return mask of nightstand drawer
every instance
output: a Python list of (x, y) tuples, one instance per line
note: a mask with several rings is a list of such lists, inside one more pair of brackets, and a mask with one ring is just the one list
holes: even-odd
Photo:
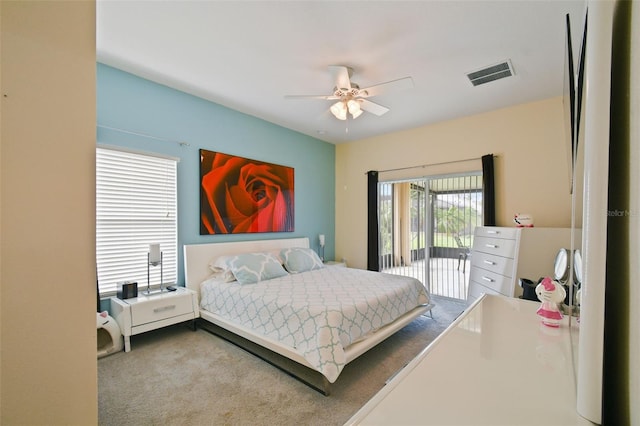
[(131, 314), (132, 326), (137, 326), (185, 314), (193, 313), (192, 299), (191, 294), (186, 293), (181, 295), (176, 295), (166, 294), (171, 297), (158, 296), (152, 297), (144, 303), (133, 304), (131, 307)]

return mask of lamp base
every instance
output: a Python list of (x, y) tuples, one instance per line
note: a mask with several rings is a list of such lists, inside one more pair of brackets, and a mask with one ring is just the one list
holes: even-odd
[(164, 288), (159, 288), (161, 289), (149, 289), (142, 292), (145, 296), (150, 296), (157, 295), (170, 292), (168, 290)]
[[(164, 253), (160, 252), (160, 260), (152, 262), (150, 258), (151, 254), (148, 252), (147, 273), (147, 289), (143, 293), (147, 295), (150, 295), (154, 293), (160, 292), (160, 293), (164, 291), (163, 276), (163, 254)], [(160, 264), (160, 287), (159, 291), (150, 289), (150, 266), (156, 266)]]

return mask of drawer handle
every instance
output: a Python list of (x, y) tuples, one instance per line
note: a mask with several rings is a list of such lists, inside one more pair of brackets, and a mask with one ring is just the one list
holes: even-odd
[(487, 230), (487, 233), (490, 234), (497, 234), (501, 233), (499, 231), (491, 230)]
[(485, 244), (486, 247), (491, 248), (498, 248), (498, 245), (494, 244), (487, 244), (489, 243)]
[(491, 261), (487, 260), (484, 260), (484, 263), (490, 265), (496, 265), (496, 262)]
[(494, 282), (494, 280), (488, 277), (484, 276), (482, 276), (482, 279), (488, 282)]
[(176, 308), (176, 305), (170, 305), (166, 306), (153, 309), (154, 313), (159, 313), (171, 310)]

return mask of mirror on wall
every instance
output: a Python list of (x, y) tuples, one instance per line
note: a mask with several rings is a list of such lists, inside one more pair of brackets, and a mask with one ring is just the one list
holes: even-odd
[[(578, 71), (576, 103), (580, 108), (576, 112), (576, 126), (574, 180), (574, 188), (572, 202), (572, 224), (574, 232), (573, 251), (580, 249), (580, 262), (579, 274), (581, 285), (579, 333), (579, 339), (573, 338), (574, 355), (577, 390), (577, 410), (580, 415), (598, 425), (602, 420), (604, 344), (604, 339), (607, 239), (607, 219), (609, 180), (609, 148), (611, 105), (613, 19), (615, 2), (588, 1), (585, 17), (574, 17), (578, 20), (585, 18), (576, 28), (585, 28), (581, 33), (581, 48)], [(574, 254), (572, 262), (577, 262)]]
[[(571, 198), (571, 243), (567, 250), (561, 250), (556, 257), (555, 264), (556, 279), (564, 285), (567, 292), (565, 303), (565, 313), (576, 315), (578, 310), (577, 303), (575, 296), (583, 279), (575, 280), (576, 271), (575, 254), (582, 249), (582, 225), (584, 178), (584, 120), (582, 119), (584, 106), (583, 102), (586, 43), (586, 16), (572, 16), (566, 14), (566, 36), (563, 103), (564, 107), (566, 141), (570, 182), (569, 194)], [(578, 267), (582, 267), (582, 261)]]
[(579, 293), (583, 275), (582, 248), (582, 238), (584, 190), (584, 122), (583, 117), (585, 96), (583, 96), (584, 82), (586, 43), (586, 13), (584, 17), (571, 15), (566, 15), (566, 35), (564, 89), (563, 101), (565, 129), (566, 134), (565, 141), (567, 147), (570, 182), (571, 214), (571, 238), (570, 247), (559, 252), (556, 257), (554, 266), (555, 278), (564, 284), (567, 295), (563, 308), (566, 315), (570, 315), (569, 322), (571, 329), (570, 337), (572, 346), (573, 365), (574, 375), (578, 381), (579, 373), (578, 368), (579, 362), (579, 339), (580, 329), (577, 315), (581, 315)]

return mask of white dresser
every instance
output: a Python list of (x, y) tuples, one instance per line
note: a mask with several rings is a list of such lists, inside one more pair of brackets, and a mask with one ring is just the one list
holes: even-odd
[(577, 334), (577, 325), (567, 316), (558, 329), (542, 326), (536, 313), (539, 303), (500, 296), (487, 296), (478, 299), (435, 340), (392, 379), (348, 421), (345, 425), (394, 425), (398, 426), (439, 425), (592, 425), (577, 413), (573, 354), (577, 347), (572, 348), (571, 333)]
[(499, 294), (511, 297), (521, 297), (522, 289), (519, 284), (519, 278), (527, 278), (535, 281), (542, 276), (553, 276), (555, 257), (561, 248), (570, 248), (571, 234), (570, 228), (534, 228), (496, 227), (476, 227), (472, 251), (468, 301), (472, 302), (482, 294)]

